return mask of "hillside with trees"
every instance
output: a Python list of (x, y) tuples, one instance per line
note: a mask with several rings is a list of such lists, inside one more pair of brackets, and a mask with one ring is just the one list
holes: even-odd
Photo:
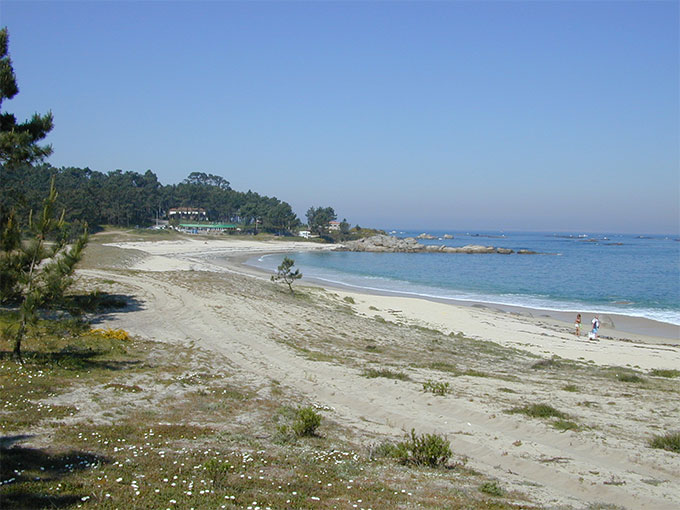
[(86, 168), (68, 167), (56, 168), (48, 164), (33, 166), (26, 165), (15, 169), (0, 165), (3, 177), (0, 188), (3, 209), (14, 208), (19, 215), (26, 216), (31, 209), (35, 210), (49, 191), (52, 177), (59, 192), (57, 207), (67, 210), (65, 220), (71, 223), (86, 223), (92, 226), (113, 225), (129, 227), (151, 225), (156, 218), (165, 219), (170, 208), (183, 207), (199, 207), (205, 210), (210, 221), (229, 222), (241, 225), (246, 230), (257, 227), (265, 232), (290, 233), (300, 225), (300, 221), (289, 204), (274, 197), (265, 196), (252, 191), (242, 192), (233, 190), (223, 177), (193, 171), (182, 183), (162, 185), (154, 172), (148, 170), (144, 173), (118, 170), (105, 173)]

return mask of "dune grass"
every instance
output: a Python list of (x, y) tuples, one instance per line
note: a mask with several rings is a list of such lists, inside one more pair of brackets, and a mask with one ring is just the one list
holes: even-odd
[(669, 432), (663, 435), (656, 435), (650, 440), (649, 444), (652, 448), (663, 449), (672, 452), (676, 453), (680, 453), (680, 432)]
[(411, 380), (410, 376), (402, 372), (396, 371), (389, 369), (385, 368), (381, 369), (369, 368), (363, 372), (364, 377), (371, 378), (383, 378), (394, 379), (398, 380), (407, 381)]
[(564, 419), (569, 418), (567, 414), (562, 412), (547, 404), (539, 403), (541, 404), (531, 404), (520, 407), (515, 407), (506, 411), (512, 414), (522, 414), (536, 418), (557, 418)]
[(668, 378), (673, 378), (680, 377), (680, 370), (672, 369), (652, 369), (649, 373), (650, 376)]

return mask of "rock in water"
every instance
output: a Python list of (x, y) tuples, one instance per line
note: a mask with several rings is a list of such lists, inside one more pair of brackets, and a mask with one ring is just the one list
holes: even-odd
[[(455, 253), (478, 254), (488, 254), (492, 253), (501, 254), (511, 254), (515, 252), (512, 249), (478, 245), (468, 245), (461, 247), (453, 247), (442, 245), (425, 245), (420, 243), (415, 239), (411, 237), (404, 239), (386, 235), (378, 235), (344, 243), (335, 250), (340, 251), (367, 252), (392, 252), (415, 253)], [(522, 253), (534, 253), (524, 249)]]

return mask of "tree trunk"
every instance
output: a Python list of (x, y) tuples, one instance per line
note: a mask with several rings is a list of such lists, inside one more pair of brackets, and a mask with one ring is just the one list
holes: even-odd
[(22, 317), (17, 333), (14, 339), (13, 357), (18, 363), (23, 364), (23, 360), (21, 354), (21, 345), (24, 335), (25, 335), (26, 325), (25, 319)]

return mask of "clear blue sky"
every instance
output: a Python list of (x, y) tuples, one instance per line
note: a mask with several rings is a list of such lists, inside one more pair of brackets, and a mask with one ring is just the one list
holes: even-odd
[(420, 228), (679, 233), (680, 225), (678, 2), (322, 2), (40, 2), (3, 0), (0, 4), (0, 24), (10, 28), (10, 49), (21, 93), (3, 107), (23, 119), (35, 112), (53, 111), (56, 125), (48, 140), (54, 146), (53, 166), (86, 166), (99, 171), (152, 169), (163, 183), (177, 183), (194, 170), (225, 176), (236, 190), (250, 189), (288, 201), (302, 218), (310, 205), (333, 206), (340, 217), (365, 226)]

